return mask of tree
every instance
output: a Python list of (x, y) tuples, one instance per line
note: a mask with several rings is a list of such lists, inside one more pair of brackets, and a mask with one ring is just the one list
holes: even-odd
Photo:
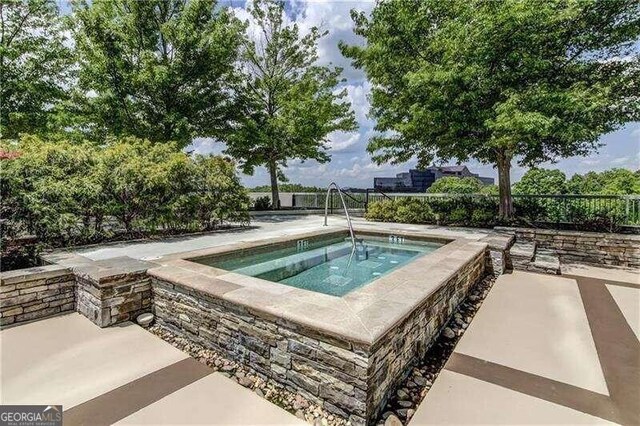
[(55, 1), (51, 0), (3, 0), (0, 5), (0, 138), (16, 139), (21, 132), (45, 134), (55, 126), (56, 106), (67, 97), (66, 89), (71, 73), (71, 52), (65, 45), (66, 36), (62, 29), (62, 24)]
[(513, 192), (517, 194), (530, 195), (565, 194), (568, 192), (566, 178), (565, 174), (558, 169), (530, 168), (518, 182), (513, 185)]
[(74, 5), (73, 28), (80, 68), (79, 77), (79, 110), (89, 121), (81, 126), (99, 135), (133, 136), (149, 139), (155, 142), (176, 141), (180, 147), (186, 146), (195, 137), (218, 137), (227, 125), (231, 109), (230, 81), (234, 78), (233, 70), (241, 40), (243, 25), (228, 12), (217, 7), (216, 0), (183, 1), (179, 0), (95, 0), (88, 3), (83, 1)]
[(579, 194), (594, 194), (623, 195), (640, 194), (640, 171), (633, 172), (627, 169), (615, 168), (600, 173), (594, 172), (589, 172), (584, 175), (575, 174), (567, 183), (570, 193)]
[(586, 154), (597, 148), (599, 136), (640, 118), (640, 62), (634, 45), (640, 33), (640, 4), (635, 0), (538, 1), (430, 0), (390, 1), (377, 3), (370, 18), (361, 13), (352, 13), (356, 33), (366, 38), (366, 46), (341, 46), (343, 53), (353, 59), (355, 67), (364, 69), (373, 85), (371, 115), (378, 120), (376, 128), (381, 134), (371, 140), (368, 148), (377, 162), (401, 162), (415, 157), (425, 166), (432, 158), (466, 160), (473, 157), (498, 168), (500, 195), (500, 217), (509, 219), (513, 212), (510, 185), (510, 168), (514, 159), (526, 167), (561, 157)]
[(428, 188), (427, 192), (432, 193), (469, 194), (476, 194), (482, 192), (483, 185), (479, 180), (473, 177), (466, 177), (462, 178), (451, 176), (443, 177), (435, 181), (435, 183)]
[(257, 37), (253, 38), (248, 35), (243, 47), (241, 72), (243, 77), (237, 87), (240, 104), (239, 109), (240, 113), (227, 140), (227, 153), (240, 160), (243, 171), (251, 175), (257, 166), (266, 166), (269, 172), (272, 196), (274, 207), (278, 207), (278, 180), (286, 180), (282, 170), (289, 159), (314, 160), (322, 163), (330, 160), (326, 150), (329, 134), (335, 131), (349, 131), (355, 128), (355, 119), (349, 103), (343, 100), (347, 93), (345, 89), (337, 91), (341, 69), (317, 65), (317, 42), (324, 34), (314, 27), (305, 35), (301, 35), (297, 24), (286, 25), (284, 3), (255, 0), (250, 10), (253, 25), (257, 28)]
[[(307, 186), (297, 183), (285, 183), (278, 186), (279, 190), (284, 192), (307, 193), (320, 193), (326, 191), (326, 187), (325, 189), (319, 187), (311, 186)], [(271, 190), (270, 185), (260, 185), (251, 189), (252, 192), (267, 192)]]

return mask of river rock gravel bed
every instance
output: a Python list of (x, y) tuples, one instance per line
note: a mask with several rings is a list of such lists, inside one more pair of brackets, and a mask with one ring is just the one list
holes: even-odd
[[(406, 424), (412, 417), (417, 407), (427, 393), (451, 354), (457, 342), (461, 337), (495, 281), (495, 276), (488, 276), (474, 287), (436, 339), (424, 358), (414, 367), (408, 377), (397, 389), (396, 393), (390, 399), (377, 424), (387, 426), (398, 426)], [(351, 426), (349, 421), (326, 411), (321, 407), (286, 389), (274, 381), (266, 380), (255, 372), (225, 357), (221, 353), (190, 341), (158, 325), (153, 325), (148, 330), (177, 348), (187, 353), (192, 357), (236, 381), (241, 385), (252, 390), (259, 396), (279, 406), (315, 426)]]
[(153, 325), (148, 330), (173, 346), (185, 352), (200, 362), (236, 381), (241, 385), (252, 390), (259, 396), (279, 406), (315, 426), (351, 426), (350, 422), (328, 412), (321, 407), (292, 392), (287, 390), (277, 383), (271, 380), (266, 380), (255, 372), (225, 357), (221, 353), (190, 341), (158, 325)]
[(420, 403), (425, 397), (442, 369), (452, 353), (457, 343), (464, 333), (496, 280), (495, 276), (491, 275), (486, 277), (479, 283), (473, 287), (465, 300), (459, 305), (457, 310), (438, 336), (424, 357), (412, 370), (404, 382), (399, 385), (396, 392), (388, 402), (386, 408), (376, 424), (380, 426), (400, 426), (408, 423)]

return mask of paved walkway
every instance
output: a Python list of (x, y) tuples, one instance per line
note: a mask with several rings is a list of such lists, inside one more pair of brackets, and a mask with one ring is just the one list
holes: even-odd
[(430, 391), (411, 421), (411, 425), (434, 424), (603, 424), (607, 423), (640, 424), (640, 344), (638, 340), (640, 321), (640, 276), (636, 273), (577, 266), (565, 268), (563, 276), (542, 275), (517, 271), (499, 278)]
[[(77, 249), (75, 253), (93, 260), (100, 260), (124, 256), (145, 260), (154, 260), (161, 256), (229, 244), (299, 234), (323, 229), (324, 217), (319, 215), (275, 215), (252, 219), (251, 227), (229, 231), (214, 232), (203, 234), (133, 242), (112, 243)], [(463, 237), (478, 239), (486, 235), (486, 231), (468, 228), (439, 227), (434, 225), (411, 225), (405, 224), (368, 222), (361, 218), (353, 218), (353, 224), (356, 229), (363, 229), (406, 230), (431, 233), (454, 238)], [(345, 218), (340, 216), (331, 216), (328, 222), (330, 226), (337, 229), (346, 227)]]
[(63, 405), (65, 425), (151, 424), (218, 424), (223, 425), (288, 424), (304, 424), (299, 419), (204, 365), (150, 333), (131, 323), (101, 329), (76, 312), (0, 331), (0, 404), (20, 404)]

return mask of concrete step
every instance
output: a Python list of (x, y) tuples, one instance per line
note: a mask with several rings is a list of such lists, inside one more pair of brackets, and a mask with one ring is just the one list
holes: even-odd
[(535, 255), (534, 261), (530, 263), (527, 268), (528, 271), (537, 272), (555, 275), (560, 275), (561, 271), (560, 266), (560, 261), (558, 256), (553, 250), (543, 249), (538, 249)]

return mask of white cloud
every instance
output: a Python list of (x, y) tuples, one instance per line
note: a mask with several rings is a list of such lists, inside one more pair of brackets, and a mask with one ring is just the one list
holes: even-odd
[(221, 154), (225, 148), (225, 144), (216, 140), (212, 138), (195, 138), (191, 144), (184, 149), (188, 152), (192, 152), (195, 154)]
[[(330, 64), (344, 68), (343, 76), (347, 81), (342, 87), (347, 89), (348, 99), (352, 106), (359, 127), (355, 133), (336, 132), (329, 136), (329, 152), (333, 160), (325, 165), (312, 161), (302, 162), (292, 161), (285, 172), (291, 181), (308, 185), (323, 186), (336, 179), (341, 186), (371, 187), (375, 176), (391, 176), (415, 166), (415, 161), (400, 165), (375, 165), (366, 151), (367, 142), (374, 134), (375, 121), (367, 117), (370, 105), (368, 98), (371, 86), (363, 72), (352, 67), (349, 59), (343, 57), (337, 46), (340, 41), (350, 44), (364, 44), (362, 38), (354, 34), (349, 10), (354, 9), (370, 12), (375, 5), (375, 1), (313, 0), (291, 0), (286, 5), (290, 19), (298, 23), (302, 33), (309, 31), (311, 27), (316, 26), (329, 31), (328, 35), (321, 39), (318, 47), (319, 63)], [(599, 152), (588, 157), (574, 157), (560, 160), (553, 164), (542, 164), (541, 167), (561, 169), (569, 177), (574, 173), (585, 173), (590, 170), (603, 170), (613, 167), (627, 167), (638, 170), (640, 162), (640, 123), (631, 123), (619, 131), (604, 136), (600, 139), (605, 145)], [(466, 163), (472, 171), (484, 176), (498, 177), (494, 166), (471, 160)], [(263, 169), (259, 169), (254, 176), (243, 178), (246, 185), (268, 184), (268, 176)], [(511, 173), (513, 182), (517, 181), (528, 169), (513, 163)], [(245, 21), (249, 15), (239, 2), (234, 1), (236, 15)], [(211, 142), (201, 142), (200, 149), (215, 148), (218, 144)], [(627, 58), (615, 58), (622, 61)]]

